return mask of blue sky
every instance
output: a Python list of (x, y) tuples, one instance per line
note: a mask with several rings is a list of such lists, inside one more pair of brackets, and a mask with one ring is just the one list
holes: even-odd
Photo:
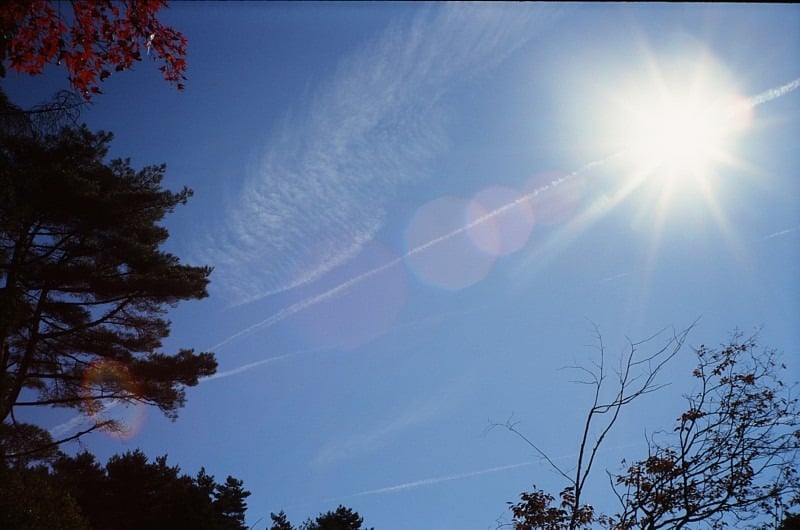
[[(285, 509), (294, 522), (346, 503), (379, 530), (493, 528), (509, 502), (534, 483), (555, 493), (565, 485), (523, 442), (501, 429), (486, 431), (487, 423), (513, 417), (528, 436), (568, 468), (591, 395), (564, 366), (590, 363), (597, 355), (596, 324), (611, 358), (662, 328), (683, 329), (699, 318), (688, 343), (721, 344), (736, 327), (748, 332), (762, 325), (761, 342), (784, 352), (794, 380), (800, 379), (796, 353), (800, 335), (800, 190), (797, 145), (800, 121), (800, 10), (797, 6), (646, 4), (175, 3), (162, 18), (189, 38), (187, 90), (176, 92), (147, 61), (108, 80), (84, 118), (91, 128), (114, 131), (113, 155), (131, 157), (135, 167), (166, 162), (169, 188), (193, 187), (195, 197), (166, 220), (171, 236), (167, 248), (190, 263), (215, 265), (210, 298), (174, 309), (167, 351), (188, 347), (217, 352), (220, 373), (188, 392), (188, 404), (173, 424), (154, 411), (135, 411), (136, 435), (123, 441), (99, 433), (68, 449), (87, 448), (102, 458), (137, 446), (153, 457), (166, 453), (186, 471), (237, 476), (250, 491), (248, 523), (266, 527), (270, 512)], [(705, 107), (739, 102), (743, 117), (713, 150), (698, 150), (695, 125), (679, 131), (695, 155), (685, 166), (654, 169), (630, 153), (631, 116), (648, 117), (661, 95), (682, 94), (688, 86)], [(645, 431), (668, 426), (681, 410), (681, 394), (689, 390), (693, 353), (686, 347), (663, 375), (669, 387), (629, 408), (607, 442), (593, 487), (599, 508), (608, 500), (603, 469), (642, 455)], [(2, 88), (22, 107), (40, 101), (65, 84), (61, 70), (36, 78), (6, 77)], [(35, 420), (56, 429), (74, 418), (66, 411), (37, 411)], [(699, 174), (685, 179), (666, 175), (669, 171)]]

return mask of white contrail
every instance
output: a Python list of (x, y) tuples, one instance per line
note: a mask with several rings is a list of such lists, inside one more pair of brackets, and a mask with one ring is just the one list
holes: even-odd
[(761, 239), (764, 240), (770, 239), (781, 236), (798, 231), (799, 229), (800, 231), (800, 225), (791, 228), (775, 232), (768, 235)]
[(521, 463), (495, 467), (481, 470), (456, 474), (440, 477), (436, 477), (414, 481), (392, 486), (365, 491), (350, 495), (349, 497), (355, 497), (397, 492), (408, 489), (467, 478), (533, 465), (539, 462), (524, 462)]
[[(539, 459), (536, 461), (531, 461), (489, 468), (476, 471), (466, 472), (412, 481), (392, 486), (363, 491), (349, 495), (345, 497), (339, 497), (324, 500), (327, 502), (339, 499), (398, 492), (409, 489), (426, 486), (488, 474), (535, 465), (541, 465), (545, 459)], [(608, 448), (604, 451), (606, 452), (640, 446), (642, 443), (629, 443)], [(559, 460), (565, 460), (577, 457), (577, 453), (558, 456), (551, 458), (552, 461)]]
[[(364, 280), (400, 263), (405, 259), (473, 228), (527, 201), (531, 200), (542, 193), (573, 179), (596, 166), (602, 165), (624, 153), (620, 152), (598, 160), (588, 163), (581, 168), (567, 175), (554, 180), (513, 201), (494, 210), (476, 219), (465, 225), (410, 250), (404, 255), (376, 268), (370, 270), (318, 295), (307, 298), (284, 308), (269, 317), (242, 330), (226, 338), (209, 349), (213, 351), (240, 337), (251, 333), (259, 329), (271, 326), (307, 308), (329, 299), (349, 289)], [(749, 98), (747, 102), (754, 107), (785, 95), (800, 87), (800, 77), (780, 86), (765, 91)]]
[(49, 429), (49, 433), (55, 438), (58, 438), (62, 435), (75, 430), (84, 425), (90, 424), (93, 420), (84, 414), (77, 414), (70, 419)]
[(800, 87), (800, 78), (797, 78), (781, 86), (767, 90), (750, 98), (749, 101), (752, 106), (756, 106), (770, 101), (787, 94)]
[(239, 366), (226, 371), (218, 372), (212, 375), (200, 379), (199, 382), (201, 383), (212, 380), (222, 378), (233, 376), (260, 366), (304, 354), (327, 349), (326, 347), (318, 347), (294, 351), (277, 356), (271, 357)]
[(601, 279), (599, 282), (608, 282), (621, 278), (628, 276), (631, 273), (625, 272), (621, 273), (620, 273), (609, 276)]
[(237, 332), (208, 349), (211, 351), (215, 351), (219, 348), (238, 338), (249, 334), (259, 329), (271, 326), (305, 309), (323, 301), (333, 297), (342, 292), (346, 291), (353, 286), (368, 278), (385, 270), (401, 262), (404, 257), (400, 257), (390, 261), (383, 265), (370, 270), (338, 285), (322, 293), (302, 300), (280, 310), (269, 317)]
[(300, 354), (301, 352), (290, 353), (273, 357), (250, 363), (222, 372), (217, 372), (210, 376), (205, 377), (199, 380), (200, 383), (216, 379), (232, 376), (244, 372), (262, 365), (268, 364)]
[(483, 223), (527, 201), (531, 200), (542, 193), (573, 179), (590, 169), (604, 164), (621, 154), (617, 153), (606, 158), (588, 163), (578, 170), (543, 185), (511, 202), (500, 207), (452, 231), (433, 239), (410, 250), (405, 254), (382, 265), (369, 270), (317, 295), (302, 300), (282, 309), (263, 320), (245, 328), (229, 336), (208, 349), (214, 351), (236, 339), (263, 328), (269, 327), (297, 313), (346, 291), (365, 280), (400, 263), (407, 258), (454, 237), (469, 230), (475, 226)]
[[(83, 426), (87, 426), (97, 421), (85, 413), (79, 413), (74, 416), (65, 422), (55, 425), (47, 431), (54, 437), (57, 438), (69, 432), (74, 431)], [(120, 399), (113, 399), (111, 402), (103, 406), (102, 412), (108, 412), (123, 403)]]
[[(284, 308), (265, 319), (239, 331), (219, 342), (209, 349), (213, 351), (240, 337), (247, 335), (257, 330), (271, 326), (297, 313), (346, 291), (364, 280), (400, 263), (405, 259), (462, 233), (515, 207), (524, 202), (529, 201), (544, 192), (575, 178), (590, 169), (602, 165), (624, 153), (620, 152), (589, 163), (577, 170), (542, 186), (525, 195), (482, 216), (461, 227), (418, 246), (408, 251), (405, 255), (390, 261), (383, 265), (370, 270), (322, 293), (302, 300)], [(770, 101), (787, 94), (800, 87), (800, 77), (777, 87), (770, 89), (751, 97), (747, 100), (753, 107)]]

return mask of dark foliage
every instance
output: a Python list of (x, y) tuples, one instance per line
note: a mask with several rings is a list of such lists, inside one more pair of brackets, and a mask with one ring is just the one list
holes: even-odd
[(46, 467), (22, 468), (10, 469), (0, 464), (0, 529), (27, 530), (55, 529), (64, 530), (90, 530), (89, 522), (83, 515), (75, 498), (62, 490), (53, 482)]
[[(358, 513), (347, 507), (341, 505), (334, 511), (330, 511), (321, 514), (313, 520), (308, 519), (300, 525), (299, 530), (375, 530), (371, 528), (362, 528), (364, 520)], [(282, 511), (277, 514), (271, 513), (272, 525), (266, 530), (295, 530), (295, 527), (289, 522), (286, 513)]]
[[(105, 161), (112, 135), (71, 126), (48, 132), (0, 127), (0, 421), (17, 427), (13, 413), (16, 407), (53, 406), (79, 409), (96, 419), (95, 428), (118, 430), (122, 427), (101, 415), (107, 401), (156, 405), (173, 420), (185, 400), (185, 389), (217, 370), (213, 354), (184, 349), (170, 356), (158, 350), (170, 329), (165, 310), (181, 301), (204, 298), (211, 268), (182, 265), (178, 257), (159, 249), (169, 236), (160, 221), (192, 195), (188, 188), (175, 193), (160, 187), (166, 169), (163, 165), (134, 170), (128, 160)], [(4, 111), (9, 116), (18, 110), (6, 101)], [(23, 453), (3, 453), (0, 457), (27, 456)], [(23, 122), (25, 114), (15, 114)]]
[(92, 455), (85, 452), (73, 457), (59, 455), (50, 467), (0, 468), (4, 480), (0, 482), (0, 528), (47, 528), (115, 530), (191, 528), (197, 530), (244, 530), (245, 499), (251, 494), (243, 489), (241, 481), (229, 476), (224, 483), (218, 483), (202, 469), (195, 478), (181, 473), (178, 466), (168, 466), (166, 455), (151, 462), (139, 450), (112, 457), (104, 467), (100, 466)]
[(294, 530), (294, 528), (288, 520), (286, 513), (282, 510), (277, 514), (271, 512), (270, 516), (272, 523), (268, 530)]

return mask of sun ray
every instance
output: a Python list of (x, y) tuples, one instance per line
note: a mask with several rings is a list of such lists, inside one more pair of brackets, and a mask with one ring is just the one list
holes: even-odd
[[(742, 95), (732, 75), (704, 49), (682, 50), (682, 55), (655, 56), (644, 39), (640, 48), (643, 58), (639, 71), (616, 76), (609, 85), (609, 105), (598, 107), (591, 122), (603, 125), (598, 132), (598, 143), (605, 148), (622, 154), (613, 162), (615, 172), (620, 172), (611, 195), (615, 205), (626, 201), (632, 208), (631, 225), (645, 234), (646, 241), (644, 245), (636, 299), (642, 304), (647, 299), (662, 258), (663, 246), (674, 237), (694, 237), (717, 232), (731, 253), (722, 259), (734, 260), (748, 270), (745, 249), (729, 217), (726, 198), (737, 193), (737, 187), (747, 175), (759, 172), (742, 157), (745, 135), (753, 124), (755, 100)], [(785, 90), (794, 89), (790, 83)]]

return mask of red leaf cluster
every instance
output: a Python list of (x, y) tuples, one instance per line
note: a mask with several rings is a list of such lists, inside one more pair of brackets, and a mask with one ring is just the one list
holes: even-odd
[(47, 64), (57, 64), (67, 68), (70, 85), (87, 100), (100, 91), (98, 84), (114, 73), (129, 69), (144, 54), (164, 62), (159, 68), (165, 79), (182, 91), (186, 68), (186, 38), (178, 31), (161, 23), (157, 17), (159, 10), (167, 6), (166, 0), (125, 0), (121, 1), (101, 0), (73, 0), (71, 17), (66, 16), (50, 2), (43, 0), (4, 0), (0, 12), (0, 61), (18, 73), (34, 75), (41, 74)]

